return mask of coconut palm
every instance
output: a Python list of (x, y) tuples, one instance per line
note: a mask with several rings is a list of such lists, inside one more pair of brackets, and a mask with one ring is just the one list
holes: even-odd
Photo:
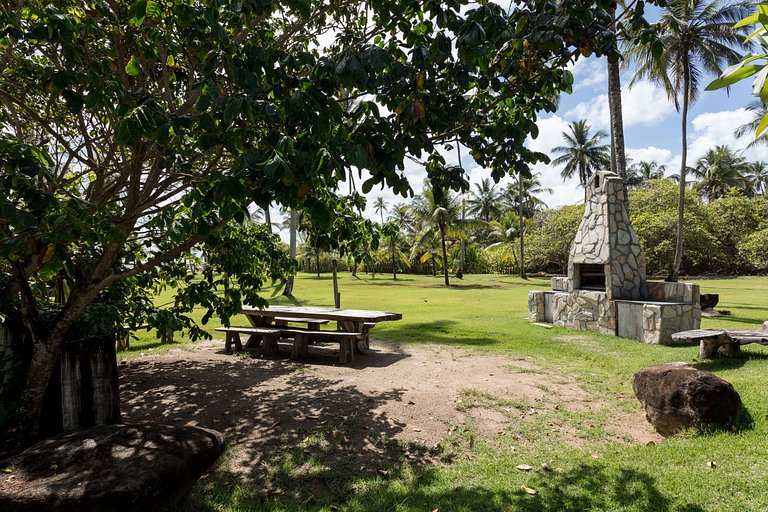
[(384, 212), (388, 212), (388, 205), (382, 197), (378, 197), (373, 203), (374, 211), (380, 214), (381, 218), (381, 224), (384, 225)]
[[(553, 189), (545, 187), (541, 184), (540, 173), (536, 173), (529, 177), (522, 177), (522, 195), (523, 199), (522, 208), (522, 214), (523, 218), (530, 218), (537, 212), (547, 208), (546, 203), (536, 196), (543, 194), (549, 194), (553, 193)], [(520, 197), (520, 175), (515, 175), (510, 183), (503, 193), (503, 198), (508, 208), (514, 211), (519, 217)]]
[(749, 195), (753, 192), (752, 182), (745, 175), (749, 170), (749, 166), (745, 159), (736, 155), (728, 146), (719, 146), (710, 150), (698, 160), (696, 166), (690, 169), (691, 173), (700, 180), (694, 185), (708, 201), (712, 201), (726, 194), (730, 189), (735, 188)]
[(627, 169), (627, 186), (634, 189), (638, 188), (650, 180), (663, 178), (666, 170), (666, 165), (653, 161), (639, 161), (641, 162), (631, 164)]
[(478, 219), (480, 219), (487, 223), (493, 218), (498, 217), (502, 212), (502, 206), (501, 201), (502, 193), (497, 190), (497, 185), (489, 179), (483, 179), (480, 184), (475, 184), (476, 191), (471, 191), (469, 199), (467, 199), (468, 213)]
[(628, 61), (636, 62), (637, 68), (630, 86), (643, 79), (647, 79), (663, 87), (669, 98), (673, 100), (675, 107), (682, 115), (682, 145), (679, 181), (677, 236), (674, 260), (667, 280), (676, 282), (682, 259), (684, 232), (684, 200), (686, 184), (685, 175), (687, 167), (687, 118), (689, 104), (697, 100), (704, 74), (709, 73), (719, 76), (724, 66), (738, 61), (742, 57), (735, 49), (740, 45), (744, 32), (733, 28), (733, 24), (750, 14), (743, 3), (720, 5), (717, 0), (708, 3), (704, 0), (670, 0), (655, 25), (660, 35), (658, 41), (631, 47), (627, 53)]
[(763, 131), (760, 136), (756, 137), (755, 136), (756, 131), (763, 118), (768, 115), (768, 106), (764, 105), (760, 101), (752, 103), (745, 108), (753, 114), (752, 120), (738, 127), (735, 132), (736, 136), (740, 138), (745, 137), (754, 138), (746, 147), (746, 149), (752, 148), (759, 145), (764, 145), (768, 146), (768, 130)]
[(608, 136), (604, 131), (599, 130), (593, 134), (590, 133), (591, 129), (586, 120), (570, 122), (569, 128), (570, 132), (562, 132), (565, 145), (552, 148), (552, 152), (561, 155), (552, 161), (552, 165), (566, 165), (560, 173), (564, 181), (577, 174), (581, 186), (585, 186), (594, 171), (610, 168), (610, 145), (600, 143)]
[[(450, 287), (448, 268), (446, 237), (457, 223), (460, 213), (460, 205), (456, 198), (448, 190), (440, 194), (430, 186), (426, 186), (421, 195), (414, 198), (413, 205), (413, 211), (422, 224), (422, 228), (417, 238), (421, 240), (435, 239), (438, 234), (441, 243), (443, 262), (443, 269), (445, 286)], [(415, 247), (420, 244), (414, 244)]]
[(748, 170), (746, 176), (751, 182), (755, 194), (761, 195), (765, 196), (768, 189), (768, 162), (760, 161), (748, 163)]

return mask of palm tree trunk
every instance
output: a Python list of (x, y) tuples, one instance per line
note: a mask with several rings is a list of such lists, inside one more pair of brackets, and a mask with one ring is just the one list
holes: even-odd
[(443, 258), (443, 264), (444, 282), (446, 287), (450, 287), (449, 277), (448, 273), (447, 254), (446, 244), (445, 237), (445, 225), (442, 223), (440, 223), (440, 228), (442, 248)]
[[(297, 220), (295, 211), (291, 208), (289, 211), (290, 218), (289, 239), (289, 255), (291, 259), (295, 260), (297, 247)], [(285, 288), (283, 292), (283, 296), (291, 296), (294, 285), (294, 275), (290, 275), (287, 280)]]
[(271, 216), (269, 206), (265, 207), (267, 208), (263, 208), (265, 223), (267, 230), (270, 235), (273, 233), (272, 227)]
[(316, 275), (319, 279), (320, 275), (320, 256), (319, 251), (316, 247), (315, 249), (316, 253)]
[(393, 280), (397, 280), (396, 256), (395, 251), (396, 253), (396, 245), (394, 237), (393, 237), (391, 245), (391, 254), (393, 270)]
[(612, 171), (620, 176), (622, 180), (624, 192), (624, 201), (627, 211), (629, 211), (629, 207), (627, 186), (625, 146), (623, 128), (620, 75), (618, 62), (612, 62), (608, 61), (608, 88), (609, 108), (611, 120), (611, 163)]
[[(459, 279), (463, 279), (465, 262), (466, 254), (466, 243), (463, 235), (461, 241), (460, 256), (459, 267), (456, 276)], [(464, 226), (465, 218), (465, 202), (462, 198), (462, 202), (461, 217), (462, 227)]]
[(519, 186), (518, 193), (518, 209), (520, 228), (519, 226), (520, 244), (520, 263), (519, 267), (520, 271), (520, 277), (523, 279), (527, 279), (524, 262), (524, 219), (523, 215), (524, 211), (524, 203), (523, 199), (524, 189), (522, 172), (518, 172), (518, 182)]
[(673, 265), (670, 273), (666, 280), (672, 282), (677, 282), (681, 264), (683, 250), (684, 236), (684, 213), (687, 159), (687, 118), (690, 89), (690, 69), (687, 55), (683, 60), (683, 91), (682, 122), (682, 137), (681, 164), (679, 184), (678, 203), (677, 236)]

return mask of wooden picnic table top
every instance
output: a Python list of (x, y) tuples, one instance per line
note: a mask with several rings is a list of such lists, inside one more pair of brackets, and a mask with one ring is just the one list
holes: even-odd
[(684, 331), (672, 334), (672, 338), (676, 340), (699, 339), (703, 339), (716, 338), (722, 336), (727, 336), (734, 339), (745, 339), (768, 340), (768, 330), (736, 330), (714, 329), (700, 329), (696, 330)]
[(402, 319), (402, 313), (367, 310), (344, 309), (296, 306), (270, 306), (264, 309), (248, 306), (244, 306), (241, 311), (247, 316), (275, 317), (310, 318), (326, 319), (338, 321), (363, 321), (372, 322), (393, 321)]

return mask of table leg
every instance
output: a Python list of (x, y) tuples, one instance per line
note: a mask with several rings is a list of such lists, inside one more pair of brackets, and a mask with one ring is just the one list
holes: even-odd
[[(271, 325), (271, 317), (269, 317), (258, 315), (246, 315), (246, 317), (251, 325), (251, 326), (256, 327), (262, 327), (266, 326)], [(245, 346), (246, 349), (257, 348), (261, 343), (263, 339), (263, 336), (255, 334), (249, 336)]]
[[(363, 332), (365, 321), (342, 320), (337, 322), (338, 327), (341, 331), (362, 333)], [(352, 343), (358, 353), (363, 354), (367, 354), (369, 350), (369, 346), (367, 336), (355, 342), (354, 340)]]

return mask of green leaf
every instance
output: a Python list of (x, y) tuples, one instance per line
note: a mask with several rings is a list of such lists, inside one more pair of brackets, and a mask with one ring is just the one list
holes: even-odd
[(663, 43), (659, 40), (655, 40), (651, 45), (651, 52), (654, 59), (656, 60), (660, 59), (663, 53), (664, 48)]
[(704, 89), (710, 91), (730, 86), (745, 78), (746, 78), (758, 72), (762, 66), (758, 65), (748, 65), (739, 68), (734, 71), (729, 73), (730, 68), (723, 73), (720, 78), (714, 80)]
[(73, 113), (79, 113), (82, 109), (84, 105), (84, 99), (80, 94), (70, 90), (62, 90), (62, 96), (67, 104), (67, 108)]
[(768, 128), (768, 115), (765, 115), (759, 125), (757, 126), (756, 133), (756, 137), (759, 137), (766, 128)]
[(159, 2), (155, 1), (148, 1), (146, 7), (145, 11), (147, 16), (154, 18), (161, 18), (163, 10), (162, 6)]
[(130, 76), (137, 76), (140, 72), (140, 68), (137, 60), (135, 56), (131, 56), (131, 58), (125, 67), (125, 72)]

